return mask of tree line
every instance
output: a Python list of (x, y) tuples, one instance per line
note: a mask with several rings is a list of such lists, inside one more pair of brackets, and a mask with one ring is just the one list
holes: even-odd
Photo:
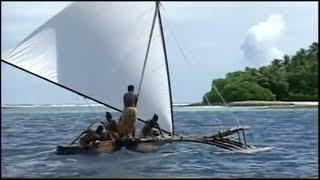
[(203, 95), (203, 103), (208, 104), (207, 99), (210, 103), (221, 102), (221, 99), (213, 87), (214, 86), (218, 89), (222, 96), (227, 102), (234, 101), (257, 100), (272, 101), (276, 100), (287, 101), (318, 101), (318, 43), (316, 41), (310, 45), (308, 49), (301, 49), (292, 56), (284, 55), (282, 59), (274, 59), (270, 65), (261, 67), (259, 69), (246, 67), (244, 71), (238, 71), (227, 73), (225, 78), (213, 79), (211, 90)]

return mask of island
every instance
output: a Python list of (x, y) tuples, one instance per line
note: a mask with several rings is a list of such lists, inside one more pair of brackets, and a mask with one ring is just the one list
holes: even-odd
[(224, 78), (215, 79), (212, 81), (211, 90), (203, 95), (202, 102), (187, 105), (190, 106), (226, 105), (231, 106), (318, 106), (318, 43), (314, 42), (306, 49), (300, 49), (293, 56), (284, 55), (282, 59), (274, 59), (270, 65), (257, 68), (259, 69), (247, 67), (242, 71), (238, 71), (227, 73)]

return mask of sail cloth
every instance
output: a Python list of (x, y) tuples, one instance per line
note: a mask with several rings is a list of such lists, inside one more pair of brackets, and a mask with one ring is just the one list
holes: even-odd
[[(24, 69), (44, 78), (78, 92), (120, 110), (123, 110), (123, 95), (127, 90), (127, 86), (131, 84), (138, 88), (141, 75), (153, 18), (156, 6), (154, 2), (76, 2), (68, 6), (36, 30), (19, 44), (16, 48), (2, 54), (2, 60)], [(142, 82), (138, 104), (139, 118), (146, 120), (152, 118), (154, 113), (158, 114), (160, 127), (169, 132), (173, 132), (172, 125), (170, 91), (164, 50), (158, 17), (157, 16), (151, 43), (145, 71)]]

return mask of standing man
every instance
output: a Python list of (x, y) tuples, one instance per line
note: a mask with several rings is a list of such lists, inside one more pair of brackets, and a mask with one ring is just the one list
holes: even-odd
[(137, 117), (137, 112), (138, 114), (136, 107), (138, 99), (138, 97), (134, 92), (134, 87), (133, 85), (129, 85), (128, 88), (128, 92), (124, 94), (123, 98), (124, 106), (122, 119), (120, 123), (119, 124), (119, 133), (120, 137), (134, 137), (135, 132), (135, 124)]

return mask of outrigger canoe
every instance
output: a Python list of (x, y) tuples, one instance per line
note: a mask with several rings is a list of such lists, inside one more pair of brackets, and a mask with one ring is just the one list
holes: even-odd
[[(243, 149), (248, 149), (252, 146), (247, 145), (244, 133), (244, 131), (248, 127), (235, 127), (227, 130), (221, 131), (214, 135), (209, 135), (205, 136), (201, 135), (177, 136), (157, 137), (141, 138), (137, 138), (117, 139), (114, 143), (110, 140), (104, 141), (99, 141), (92, 146), (93, 147), (86, 148), (79, 146), (58, 146), (55, 154), (62, 155), (66, 155), (84, 153), (108, 153), (116, 151), (124, 147), (130, 150), (141, 152), (151, 152), (156, 150), (163, 145), (168, 143), (175, 142), (181, 142), (186, 141), (190, 142), (203, 143), (216, 146), (228, 150), (233, 151), (237, 151)], [(238, 134), (238, 141), (233, 140), (229, 137), (234, 134)], [(240, 132), (242, 132), (242, 142), (240, 136)]]
[[(158, 122), (162, 132), (167, 133), (169, 137), (159, 138), (145, 138), (119, 139), (115, 142), (107, 141), (102, 141), (89, 148), (84, 148), (80, 146), (57, 146), (57, 154), (73, 154), (86, 152), (105, 153), (116, 151), (124, 147), (132, 150), (143, 151), (153, 150), (165, 143), (189, 141), (214, 145), (232, 151), (252, 149), (246, 142), (243, 128), (239, 127), (219, 132), (217, 134), (205, 136), (201, 135), (185, 136), (175, 136), (172, 99), (167, 53), (160, 9), (160, 1), (155, 2), (76, 2), (69, 5), (42, 25), (23, 40), (18, 46), (3, 53), (0, 61), (81, 96), (90, 105), (85, 99), (89, 99), (121, 113), (123, 108), (120, 97), (122, 97), (124, 88), (130, 84), (136, 86), (139, 101), (137, 105), (139, 113), (138, 121), (145, 123), (148, 118), (156, 112), (159, 117)], [(218, 89), (214, 85), (213, 87), (227, 108), (228, 106)], [(237, 142), (228, 137), (233, 134), (239, 135)], [(242, 130), (242, 142), (240, 135)], [(178, 44), (181, 51), (182, 47)]]

